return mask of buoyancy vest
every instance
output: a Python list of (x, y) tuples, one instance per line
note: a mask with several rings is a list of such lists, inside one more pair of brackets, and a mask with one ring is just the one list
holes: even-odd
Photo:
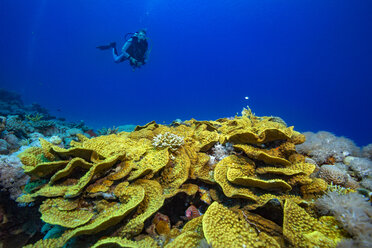
[(144, 61), (145, 57), (145, 54), (148, 48), (148, 42), (145, 40), (143, 40), (139, 41), (137, 37), (133, 36), (132, 39), (131, 45), (128, 47), (126, 51), (127, 53), (138, 61), (145, 63)]

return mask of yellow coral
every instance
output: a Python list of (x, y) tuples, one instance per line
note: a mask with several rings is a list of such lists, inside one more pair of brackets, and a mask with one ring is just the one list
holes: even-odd
[(141, 187), (144, 190), (145, 194), (143, 202), (139, 205), (133, 217), (125, 226), (120, 232), (122, 237), (131, 237), (141, 232), (144, 226), (144, 223), (147, 219), (161, 208), (164, 202), (165, 198), (162, 194), (163, 190), (158, 182), (153, 180), (139, 179), (132, 185), (137, 187)]
[(35, 192), (31, 194), (25, 194), (18, 197), (16, 201), (20, 203), (29, 203), (34, 201), (36, 197), (44, 196), (45, 197), (51, 197), (64, 196), (67, 191), (69, 188), (69, 186), (68, 185), (56, 186), (46, 185), (44, 186)]
[(150, 173), (153, 174), (157, 173), (160, 169), (164, 168), (168, 163), (169, 159), (169, 156), (168, 149), (163, 149), (161, 150), (153, 150), (148, 152), (140, 161), (132, 162), (131, 166), (132, 170), (129, 176), (128, 180), (133, 180)]
[(39, 177), (43, 177), (48, 176), (65, 167), (68, 163), (68, 161), (55, 161), (51, 162), (39, 163), (35, 166), (24, 166), (23, 168), (25, 173), (31, 175), (33, 175)]
[(109, 190), (111, 185), (113, 184), (113, 181), (105, 179), (100, 179), (93, 184), (89, 185), (86, 190), (86, 192), (91, 193), (105, 192)]
[(82, 225), (86, 224), (94, 215), (93, 213), (87, 210), (76, 209), (72, 210), (59, 210), (59, 204), (66, 204), (67, 200), (60, 198), (56, 198), (54, 199), (48, 199), (44, 201), (39, 210), (41, 213), (41, 218), (43, 221), (52, 225), (59, 225), (68, 228), (75, 228)]
[(223, 190), (224, 194), (228, 197), (238, 198), (239, 197), (245, 198), (253, 201), (257, 201), (257, 197), (250, 189), (243, 187), (235, 187), (232, 183), (228, 181), (227, 177), (228, 167), (235, 164), (237, 165), (246, 164), (245, 160), (232, 155), (232, 156), (227, 157), (220, 161), (217, 165), (214, 172), (214, 177), (216, 182), (220, 185)]
[(28, 148), (24, 151), (18, 155), (18, 157), (21, 161), (24, 166), (22, 167), (26, 170), (30, 170), (36, 166), (39, 163), (43, 162), (42, 160), (43, 150), (39, 147), (32, 147)]
[(140, 186), (129, 186), (122, 191), (120, 197), (126, 197), (127, 201), (121, 204), (119, 203), (102, 203), (100, 211), (96, 217), (91, 219), (88, 223), (77, 228), (66, 231), (61, 237), (54, 239), (39, 240), (38, 242), (31, 246), (25, 246), (28, 247), (62, 247), (66, 242), (72, 238), (77, 236), (97, 233), (108, 228), (117, 224), (143, 201), (145, 193), (143, 188)]
[(66, 167), (61, 170), (60, 170), (52, 176), (50, 180), (50, 184), (52, 184), (60, 179), (68, 176), (73, 173), (73, 170), (78, 167), (83, 168), (81, 169), (89, 170), (93, 165), (94, 164), (85, 161), (85, 160), (78, 157), (71, 160), (70, 161), (66, 166)]
[(108, 237), (110, 238), (106, 238), (99, 241), (90, 248), (109, 247), (115, 247), (136, 248), (158, 248), (159, 246), (156, 241), (150, 238), (151, 237), (146, 237), (145, 239), (137, 241), (134, 241), (123, 238), (115, 237)]
[(159, 178), (156, 180), (160, 183), (164, 190), (164, 194), (167, 199), (173, 196), (177, 193), (177, 190), (188, 178), (191, 164), (189, 159), (184, 148), (181, 146), (177, 153), (177, 155), (173, 162), (168, 164), (162, 171)]
[(91, 139), (82, 141), (79, 147), (84, 149), (93, 150), (104, 157), (116, 156), (125, 154), (126, 157), (132, 159), (139, 159), (147, 150), (152, 148), (151, 141), (147, 139), (143, 139), (137, 140), (130, 139), (126, 133), (121, 133), (117, 134), (114, 134), (92, 138)]
[(188, 231), (182, 233), (164, 247), (167, 248), (177, 248), (181, 247), (186, 248), (191, 248), (198, 247), (198, 245), (203, 237), (199, 235), (199, 234), (192, 231)]
[(65, 197), (69, 197), (70, 198), (75, 197), (80, 194), (83, 189), (92, 179), (95, 175), (99, 174), (104, 171), (111, 167), (117, 162), (123, 159), (120, 155), (116, 157), (112, 157), (105, 160), (100, 163), (98, 163), (91, 167), (89, 170), (85, 175), (81, 177), (76, 185), (69, 187), (68, 191), (66, 192)]
[(246, 221), (230, 210), (222, 206), (221, 204), (214, 202), (209, 207), (203, 217), (203, 229), (206, 240), (215, 248), (236, 247), (280, 247), (278, 243), (272, 238), (263, 232), (258, 234), (254, 227), (253, 227)]
[(43, 138), (39, 138), (40, 144), (42, 148), (44, 157), (48, 159), (49, 161), (53, 161), (55, 160), (55, 156), (56, 155), (52, 154), (52, 149), (54, 145), (50, 143), (44, 139)]
[(176, 190), (176, 194), (177, 194), (181, 192), (186, 193), (188, 195), (195, 195), (198, 191), (199, 187), (197, 185), (193, 184), (183, 184), (180, 188)]
[(229, 169), (227, 176), (228, 180), (232, 183), (234, 184), (241, 185), (249, 187), (255, 187), (267, 190), (288, 191), (292, 190), (292, 187), (287, 183), (283, 180), (279, 179), (265, 180), (260, 179), (251, 177), (236, 177), (232, 176), (229, 174), (230, 170)]
[(260, 144), (269, 142), (277, 140), (287, 140), (291, 138), (293, 133), (293, 127), (286, 127), (280, 123), (269, 121), (268, 119), (250, 118), (243, 116), (240, 118), (229, 121), (218, 130), (223, 133), (228, 141), (237, 144)]
[(290, 141), (294, 144), (296, 145), (304, 143), (306, 139), (306, 136), (296, 131), (293, 131), (292, 137), (291, 137)]
[(240, 165), (236, 164), (230, 164), (227, 173), (227, 179), (232, 183), (238, 185), (249, 187), (254, 187), (263, 189), (268, 190), (280, 190), (289, 191), (293, 188), (283, 180), (281, 179), (264, 180), (256, 177), (255, 172), (255, 166), (253, 161), (247, 159), (245, 164)]
[(191, 231), (196, 232), (200, 235), (203, 235), (203, 231), (202, 226), (203, 215), (200, 216), (195, 218), (187, 222), (184, 226), (182, 230), (182, 232)]
[(297, 247), (336, 247), (337, 242), (339, 242), (343, 237), (343, 233), (338, 229), (329, 225), (325, 224), (310, 216), (306, 211), (290, 200), (286, 200), (284, 208), (283, 233), (287, 239), (291, 242), (291, 244)]
[(210, 158), (207, 154), (203, 153), (197, 153), (197, 158), (195, 162), (192, 165), (190, 169), (190, 178), (195, 179), (200, 179), (200, 180), (209, 184), (215, 184), (215, 181), (213, 175), (213, 168), (208, 163)]
[(353, 192), (356, 192), (356, 190), (350, 188), (346, 188), (339, 185), (336, 185), (331, 182), (328, 186), (327, 184), (327, 190), (331, 192), (336, 191), (340, 194), (343, 195)]
[(282, 236), (283, 229), (280, 226), (273, 222), (260, 216), (260, 215), (252, 213), (248, 211), (245, 211), (241, 210), (236, 212), (239, 214), (241, 218), (246, 220), (250, 225), (254, 227), (258, 230), (263, 231), (268, 234), (279, 237)]
[(121, 192), (121, 197), (126, 196), (127, 200), (126, 202), (121, 204), (117, 203), (113, 205), (108, 204), (103, 211), (100, 212), (96, 218), (89, 223), (73, 230), (73, 232), (69, 235), (69, 239), (75, 236), (86, 234), (92, 234), (106, 229), (110, 226), (117, 224), (119, 222), (128, 214), (134, 209), (144, 200), (145, 194), (145, 190), (141, 186), (137, 185), (135, 186), (128, 186), (125, 190)]
[[(210, 128), (210, 124), (202, 123), (204, 124), (197, 125), (197, 127), (194, 134), (193, 135), (194, 140), (197, 140), (199, 144), (198, 146), (198, 150), (201, 151), (207, 151), (215, 145), (219, 140), (219, 135), (216, 129), (214, 128)], [(213, 129), (212, 130), (212, 131), (209, 130)]]
[(301, 192), (303, 195), (316, 194), (324, 193), (327, 189), (328, 185), (323, 179), (318, 178), (314, 178), (312, 182), (309, 184), (301, 186)]
[[(43, 186), (33, 193), (21, 196), (17, 201), (27, 203), (34, 201), (39, 197), (47, 197), (40, 209), (46, 222), (63, 225), (68, 228), (59, 239), (37, 241), (34, 247), (61, 247), (71, 238), (82, 235), (89, 235), (106, 230), (108, 235), (120, 235), (121, 238), (107, 238), (97, 242), (95, 247), (113, 246), (130, 247), (155, 247), (154, 241), (148, 237), (144, 239), (141, 233), (149, 218), (163, 207), (166, 199), (174, 197), (178, 193), (183, 192), (196, 198), (194, 204), (199, 208), (200, 200), (210, 204), (205, 214), (186, 223), (181, 232), (180, 221), (171, 229), (167, 221), (160, 220), (155, 227), (159, 232), (166, 236), (162, 243), (168, 247), (196, 247), (206, 240), (214, 247), (250, 246), (255, 247), (276, 247), (283, 244), (283, 236), (279, 226), (261, 216), (251, 214), (246, 211), (272, 206), (267, 204), (278, 204), (278, 210), (287, 202), (304, 203), (296, 186), (295, 195), (290, 194), (293, 186), (300, 185), (303, 196), (309, 196), (323, 188), (323, 183), (309, 176), (316, 169), (314, 165), (305, 163), (304, 157), (296, 153), (294, 145), (303, 142), (304, 136), (274, 117), (257, 117), (248, 109), (243, 116), (232, 119), (225, 118), (214, 121), (200, 121), (192, 120), (168, 126), (161, 125), (151, 122), (142, 127), (137, 126), (134, 132), (107, 135), (89, 139), (84, 136), (78, 135), (79, 141), (71, 142), (72, 148), (66, 150), (41, 139), (42, 148), (34, 149), (33, 155), (24, 158), (26, 172), (34, 176), (50, 178), (49, 184)], [(301, 241), (310, 243), (328, 236), (334, 241), (338, 236), (332, 232), (336, 227), (328, 222), (319, 219), (320, 225), (329, 228), (301, 233)], [(209, 163), (211, 148), (217, 143), (234, 142), (235, 150), (216, 164)], [(155, 136), (170, 133), (183, 138), (183, 143), (172, 148), (155, 149), (152, 143)], [(211, 200), (222, 202), (227, 200), (232, 204), (243, 207), (243, 211), (234, 212)], [(287, 216), (286, 233), (291, 241), (298, 239), (291, 236), (293, 225)], [(199, 181), (209, 183), (208, 188), (197, 187), (204, 184)], [(39, 158), (46, 159), (53, 162), (42, 162)], [(273, 148), (269, 148), (276, 144), (281, 144)], [(279, 191), (269, 194), (267, 191)], [(109, 230), (115, 224), (115, 230)], [(229, 198), (243, 198), (238, 200)]]
[(250, 158), (262, 161), (268, 164), (280, 165), (285, 166), (290, 166), (291, 164), (289, 161), (284, 158), (270, 154), (270, 150), (261, 149), (246, 145), (238, 144), (240, 145), (234, 145), (234, 147), (243, 151)]

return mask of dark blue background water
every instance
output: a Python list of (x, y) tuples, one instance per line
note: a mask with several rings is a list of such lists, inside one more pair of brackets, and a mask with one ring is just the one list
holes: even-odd
[[(297, 130), (302, 131), (326, 130), (353, 139), (359, 146), (372, 142), (371, 124), (372, 54), (372, 1), (312, 0), (259, 0), (255, 1), (245, 0), (148, 0), (144, 1), (104, 0), (73, 0), (57, 1), (35, 0), (0, 0), (0, 7), (0, 87), (21, 93), (26, 103), (37, 102), (50, 109), (53, 114), (66, 117), (70, 120), (84, 120), (89, 125), (96, 127), (126, 124), (143, 124), (152, 120), (162, 123), (168, 123), (175, 119), (215, 119), (234, 115), (248, 104), (258, 116), (267, 115), (280, 116)], [(115, 64), (110, 51), (98, 51), (95, 46), (115, 41), (122, 47), (125, 34), (145, 27), (153, 47), (148, 64), (133, 73), (127, 63)]]

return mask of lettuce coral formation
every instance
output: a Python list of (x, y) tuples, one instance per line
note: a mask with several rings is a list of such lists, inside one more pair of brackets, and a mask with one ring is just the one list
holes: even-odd
[[(84, 235), (87, 246), (100, 247), (114, 246), (119, 247), (193, 247), (206, 241), (213, 247), (275, 247), (296, 246), (299, 241), (302, 247), (319, 246), (335, 247), (338, 241), (342, 239), (342, 234), (306, 212), (304, 207), (310, 205), (304, 199), (324, 192), (326, 183), (321, 179), (313, 179), (311, 175), (316, 165), (305, 162), (305, 157), (297, 153), (294, 146), (305, 141), (305, 136), (270, 117), (256, 117), (249, 109), (233, 119), (226, 118), (213, 121), (200, 121), (192, 120), (171, 126), (160, 125), (152, 122), (144, 126), (137, 126), (131, 134), (124, 132), (91, 138), (79, 135), (79, 142), (71, 142), (71, 149), (65, 149), (41, 139), (42, 148), (27, 151), (22, 156), (25, 172), (35, 178), (47, 179), (47, 183), (32, 192), (23, 195), (16, 200), (21, 203), (39, 203), (43, 221), (49, 224), (67, 228), (60, 237), (41, 240), (26, 247), (62, 247), (68, 242), (76, 241)], [(178, 205), (185, 208), (191, 198), (203, 211), (204, 215), (188, 221), (181, 231), (182, 216), (177, 216), (177, 207), (167, 206), (182, 193), (185, 202)], [(156, 231), (166, 237), (157, 238), (157, 233), (152, 231), (152, 235), (145, 235), (145, 230), (150, 230), (151, 219), (161, 209), (162, 213), (170, 215), (171, 222), (166, 231)], [(222, 158), (211, 165), (210, 158), (217, 143), (230, 148)], [(208, 202), (198, 199), (198, 192), (212, 196)], [(312, 222), (306, 224), (298, 215)], [(298, 224), (302, 227), (296, 231)]]

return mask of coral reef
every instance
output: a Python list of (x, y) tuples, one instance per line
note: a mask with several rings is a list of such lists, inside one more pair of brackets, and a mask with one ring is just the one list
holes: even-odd
[(371, 191), (372, 191), (372, 178), (364, 178), (366, 179), (362, 179), (360, 183), (363, 187)]
[(22, 164), (19, 158), (15, 156), (6, 156), (2, 155), (0, 158), (0, 190), (9, 192), (11, 199), (15, 200), (22, 192), (22, 187), (26, 184), (29, 179), (29, 176), (25, 175), (22, 169)]
[(184, 140), (183, 137), (178, 136), (169, 132), (165, 132), (164, 134), (159, 134), (153, 138), (153, 145), (158, 148), (164, 148), (168, 147), (171, 151), (175, 151), (181, 146), (184, 144)]
[(114, 134), (118, 133), (119, 127), (112, 126), (114, 127), (110, 128), (102, 128), (96, 132), (100, 135), (107, 135)]
[(0, 154), (6, 154), (8, 153), (9, 145), (5, 140), (1, 139), (0, 140)]
[(57, 119), (57, 118), (49, 114), (49, 112), (38, 104), (34, 103), (30, 105), (24, 105), (19, 95), (15, 93), (0, 89), (0, 154), (10, 154), (17, 151), (22, 146), (28, 146), (32, 137), (33, 133), (39, 133), (46, 137), (57, 136), (63, 141), (59, 144), (62, 146), (67, 145), (73, 140), (77, 140), (76, 135), (78, 133), (84, 133), (89, 137), (91, 136), (87, 132), (92, 129), (88, 128), (83, 122), (77, 123), (67, 122), (62, 118)]
[(339, 185), (344, 187), (353, 188), (355, 189), (359, 187), (355, 180), (352, 179), (346, 171), (342, 170), (336, 166), (334, 165), (330, 165), (326, 164), (321, 166), (317, 176), (323, 179), (328, 183), (331, 184)]
[[(19, 155), (25, 172), (40, 183), (28, 188), (16, 201), (23, 205), (34, 204), (39, 207), (42, 220), (53, 226), (63, 226), (60, 236), (51, 235), (25, 247), (62, 247), (73, 242), (80, 247), (128, 246), (133, 247), (194, 247), (198, 246), (225, 247), (334, 247), (347, 236), (342, 229), (337, 228), (335, 219), (331, 217), (317, 218), (311, 209), (311, 200), (320, 196), (327, 190), (327, 183), (322, 179), (313, 176), (317, 166), (296, 151), (296, 146), (304, 142), (306, 137), (276, 119), (256, 116), (247, 108), (240, 116), (210, 121), (191, 120), (167, 126), (151, 122), (144, 126), (138, 126), (130, 133), (124, 132), (90, 138), (78, 133), (68, 149), (58, 146), (40, 137), (41, 147), (31, 148)], [(210, 165), (211, 156), (216, 158), (214, 165)]]
[(306, 141), (302, 144), (295, 146), (298, 152), (309, 156), (313, 159), (320, 165), (326, 163), (342, 162), (345, 157), (350, 155), (355, 156), (359, 156), (360, 150), (351, 140), (344, 137), (338, 137), (328, 132), (320, 131), (316, 133), (311, 132), (307, 132), (303, 133), (306, 137)]
[(368, 177), (372, 177), (372, 162), (370, 159), (366, 158), (362, 158), (349, 156), (344, 159), (344, 163), (350, 166), (350, 169), (354, 171), (355, 173), (360, 179)]
[(4, 116), (0, 116), (0, 135), (2, 131), (5, 130), (6, 126), (6, 118)]
[(24, 208), (18, 207), (15, 201), (9, 200), (8, 192), (0, 192), (0, 246), (5, 248), (10, 247), (22, 247), (28, 243), (32, 237), (38, 234), (38, 228), (41, 224), (40, 215), (36, 207), (30, 207), (26, 209)]
[(348, 244), (352, 243), (354, 247), (371, 247), (372, 243), (372, 207), (369, 201), (360, 194), (351, 192), (352, 193), (340, 194), (337, 190), (324, 195), (315, 202), (315, 205), (320, 212), (325, 215), (333, 215), (346, 231), (352, 236), (354, 240), (345, 240), (341, 246), (344, 247)]
[(37, 113), (33, 115), (30, 114), (26, 115), (25, 116), (26, 119), (31, 121), (33, 122), (37, 122), (41, 120), (44, 116), (41, 114)]
[[(176, 121), (168, 126), (151, 122), (143, 126), (123, 126), (95, 131), (83, 123), (69, 123), (49, 115), (47, 110), (36, 104), (25, 107), (17, 94), (0, 90), (0, 135), (0, 153), (6, 154), (0, 158), (0, 188), (7, 198), (16, 199), (20, 206), (24, 206), (23, 213), (31, 211), (39, 223), (18, 221), (11, 217), (9, 207), (0, 201), (0, 225), (15, 226), (12, 232), (0, 229), (0, 235), (5, 234), (7, 241), (14, 240), (18, 234), (26, 234), (24, 239), (18, 238), (25, 247), (117, 247), (298, 247), (333, 247), (350, 244), (361, 247), (369, 242), (368, 236), (371, 223), (365, 219), (372, 214), (365, 204), (357, 201), (358, 192), (370, 198), (372, 185), (369, 155), (369, 146), (363, 148), (364, 158), (354, 157), (360, 155), (359, 150), (350, 140), (339, 138), (327, 132), (311, 133), (300, 134), (278, 117), (256, 117), (249, 108), (243, 110), (242, 115), (213, 121)], [(335, 216), (321, 216), (315, 211), (313, 201), (321, 197), (316, 204), (323, 214)], [(325, 198), (337, 194), (350, 195), (343, 200)], [(328, 204), (344, 204), (344, 208), (332, 209)], [(358, 224), (365, 228), (364, 233), (357, 234)], [(29, 234), (22, 225), (31, 225)], [(327, 196), (321, 196), (328, 190)]]
[(362, 156), (367, 158), (371, 160), (372, 160), (372, 144), (370, 144), (368, 145), (363, 147), (362, 150)]
[(227, 143), (224, 145), (223, 145), (218, 142), (212, 148), (212, 154), (209, 155), (210, 158), (209, 163), (212, 166), (216, 164), (218, 162), (232, 153), (234, 149), (231, 143)]
[(24, 113), (23, 110), (23, 103), (19, 94), (5, 90), (6, 89), (0, 89), (0, 116), (5, 116), (13, 114), (20, 114)]

